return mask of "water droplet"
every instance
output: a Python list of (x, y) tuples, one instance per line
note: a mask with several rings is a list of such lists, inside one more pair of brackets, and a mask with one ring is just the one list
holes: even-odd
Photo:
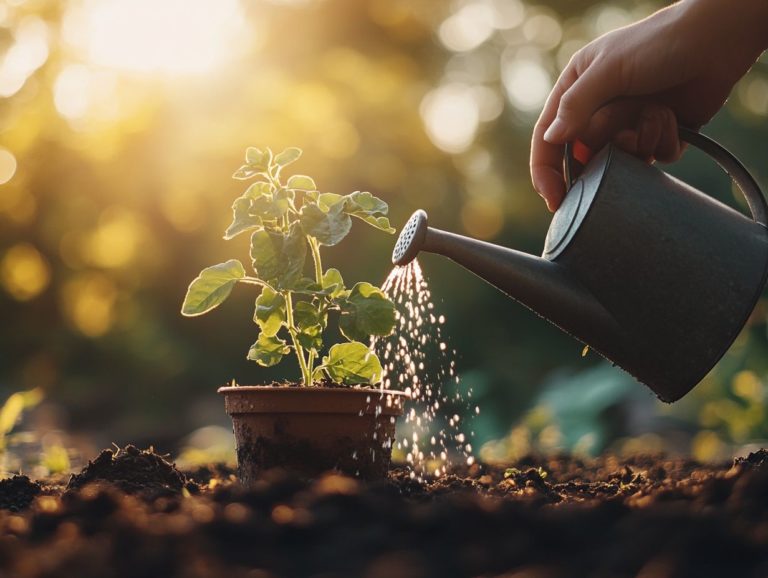
[[(408, 266), (394, 268), (382, 287), (396, 305), (396, 330), (392, 337), (373, 339), (371, 343), (373, 349), (385, 360), (382, 384), (386, 389), (394, 383), (409, 396), (405, 417), (398, 426), (398, 441), (394, 442), (398, 449), (407, 448), (406, 460), (412, 478), (421, 480), (425, 477), (445, 475), (452, 453), (466, 460), (472, 446), (463, 444), (464, 434), (457, 432), (459, 425), (469, 419), (462, 412), (472, 413), (472, 407), (467, 401), (470, 393), (462, 392), (461, 381), (456, 372), (456, 352), (443, 337), (441, 329), (447, 318), (436, 310), (429, 287), (418, 262), (414, 260)], [(425, 461), (425, 452), (419, 448), (419, 439), (429, 440), (431, 448)], [(445, 393), (441, 387), (449, 381), (458, 385)], [(437, 424), (448, 422), (448, 432), (443, 429), (436, 433)], [(474, 416), (480, 409), (474, 406)]]

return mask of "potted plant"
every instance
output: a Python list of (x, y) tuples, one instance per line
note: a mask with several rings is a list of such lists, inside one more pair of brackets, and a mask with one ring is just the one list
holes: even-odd
[[(237, 258), (207, 268), (190, 284), (181, 310), (184, 316), (200, 316), (221, 304), (239, 282), (258, 288), (253, 318), (260, 331), (246, 357), (262, 366), (273, 366), (290, 354), (298, 363), (302, 379), (297, 383), (220, 387), (219, 392), (224, 395), (226, 411), (232, 416), (237, 448), (239, 478), (249, 485), (259, 471), (277, 466), (310, 476), (331, 468), (368, 478), (384, 476), (389, 466), (396, 417), (402, 413), (402, 393), (378, 388), (383, 371), (379, 359), (364, 342), (372, 336), (389, 336), (395, 325), (395, 307), (382, 290), (364, 281), (347, 288), (338, 269), (323, 269), (321, 247), (337, 245), (348, 235), (354, 217), (388, 233), (394, 232), (387, 218), (388, 205), (367, 191), (348, 194), (320, 193), (313, 179), (304, 175), (283, 176), (283, 169), (301, 156), (301, 149), (291, 147), (275, 155), (269, 148), (247, 148), (245, 162), (233, 175), (235, 179), (253, 181), (232, 206), (233, 220), (223, 237), (228, 241), (246, 232), (250, 233), (250, 260), (255, 275), (251, 275)], [(323, 341), (330, 311), (338, 315), (339, 329), (346, 341), (328, 346)], [(312, 276), (304, 274), (311, 264)]]

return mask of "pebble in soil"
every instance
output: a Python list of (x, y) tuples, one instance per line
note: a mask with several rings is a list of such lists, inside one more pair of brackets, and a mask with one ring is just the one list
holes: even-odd
[(471, 440), (474, 435), (470, 425), (472, 417), (479, 413), (479, 407), (471, 403), (472, 389), (463, 387), (456, 369), (456, 350), (450, 347), (448, 337), (443, 333), (445, 316), (436, 311), (429, 287), (418, 261), (414, 260), (406, 266), (394, 268), (381, 288), (395, 304), (397, 325), (394, 334), (387, 338), (374, 339), (372, 345), (383, 363), (383, 388), (404, 390), (410, 397), (395, 449), (403, 453), (413, 479), (444, 475), (455, 459), (470, 466), (475, 461)]

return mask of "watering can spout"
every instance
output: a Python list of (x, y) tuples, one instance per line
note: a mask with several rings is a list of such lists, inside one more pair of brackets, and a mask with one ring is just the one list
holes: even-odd
[(522, 252), (429, 227), (426, 212), (418, 209), (404, 227), (393, 251), (392, 260), (395, 265), (405, 266), (422, 251), (443, 255), (451, 259), (557, 326), (599, 352), (604, 345), (611, 344), (612, 349), (622, 342), (621, 329), (611, 314), (590, 291), (569, 274), (567, 268), (555, 262)]

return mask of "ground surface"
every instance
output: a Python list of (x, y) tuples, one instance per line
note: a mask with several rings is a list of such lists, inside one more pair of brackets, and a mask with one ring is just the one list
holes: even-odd
[(589, 576), (611, 577), (768, 576), (768, 453), (761, 451), (733, 464), (710, 468), (689, 461), (642, 457), (623, 461), (608, 457), (586, 463), (572, 458), (524, 459), (511, 470), (476, 465), (430, 483), (413, 482), (405, 471), (395, 470), (387, 481), (365, 484), (331, 473), (306, 483), (275, 472), (269, 473), (250, 491), (240, 487), (229, 469), (213, 467), (182, 473), (156, 455), (129, 447), (115, 455), (104, 451), (81, 474), (68, 480), (31, 481), (21, 476), (0, 482), (0, 577), (133, 578), (151, 577), (260, 578), (288, 576), (387, 578), (468, 577), (550, 578)]

